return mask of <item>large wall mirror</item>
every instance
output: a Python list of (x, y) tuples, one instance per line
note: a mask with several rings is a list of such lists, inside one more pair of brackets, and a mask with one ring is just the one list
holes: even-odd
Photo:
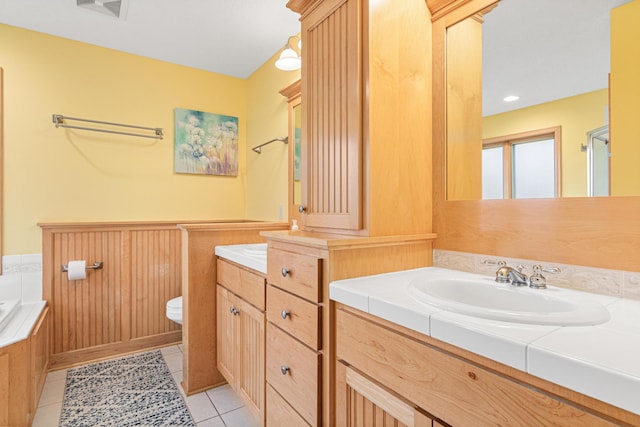
[[(505, 198), (575, 197), (621, 195), (640, 195), (640, 175), (633, 159), (640, 159), (640, 145), (635, 134), (626, 129), (632, 100), (624, 98), (631, 93), (637, 93), (639, 71), (638, 59), (630, 59), (625, 53), (629, 45), (638, 42), (626, 36), (628, 20), (611, 20), (611, 9), (640, 0), (583, 0), (577, 8), (576, 3), (553, 0), (501, 0), (479, 12), (447, 27), (445, 48), (446, 90), (446, 158), (447, 200), (471, 200)], [(515, 101), (506, 102), (508, 96), (518, 96)]]
[(3, 117), (3, 70), (0, 66), (0, 276), (2, 273), (2, 228), (3, 196), (2, 192), (3, 186), (3, 179), (2, 181), (3, 173)]
[(302, 186), (301, 177), (301, 125), (302, 121), (301, 86), (301, 80), (297, 80), (279, 92), (288, 99), (288, 144), (289, 154), (288, 158), (289, 168), (288, 178), (289, 208), (289, 220), (300, 220), (300, 214), (297, 207), (301, 202), (301, 190)]

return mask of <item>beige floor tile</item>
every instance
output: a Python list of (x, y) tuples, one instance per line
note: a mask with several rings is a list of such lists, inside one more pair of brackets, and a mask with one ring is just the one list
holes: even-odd
[(59, 425), (61, 411), (62, 407), (62, 402), (43, 406), (39, 406), (37, 409), (32, 426), (33, 427), (58, 427)]
[(243, 406), (243, 402), (241, 400), (229, 385), (225, 385), (206, 391), (207, 394), (220, 414), (223, 414), (239, 408)]
[(259, 423), (255, 419), (251, 413), (246, 407), (243, 407), (221, 415), (226, 427), (259, 427)]
[(160, 349), (160, 350), (164, 357), (165, 354), (166, 355), (177, 353), (181, 353), (181, 351), (178, 345), (172, 345), (170, 346), (164, 347)]
[(183, 356), (181, 352), (175, 352), (177, 353), (163, 354), (164, 359), (170, 372), (182, 371), (183, 367)]
[(201, 422), (197, 423), (197, 427), (225, 427), (225, 425), (220, 416), (205, 420)]
[(185, 398), (186, 404), (193, 418), (196, 423), (215, 417), (219, 415), (216, 409), (211, 401), (206, 394), (207, 393), (202, 392)]
[(65, 380), (66, 380), (67, 372), (66, 368), (63, 370), (52, 371), (47, 374), (46, 382), (50, 381)]
[(45, 406), (49, 405), (53, 403), (61, 403), (63, 400), (66, 381), (65, 379), (51, 381), (47, 380), (44, 385), (40, 400), (38, 406)]

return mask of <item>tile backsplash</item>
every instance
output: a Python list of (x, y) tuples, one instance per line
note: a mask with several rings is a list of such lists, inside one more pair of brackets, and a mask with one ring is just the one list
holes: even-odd
[(42, 254), (27, 254), (25, 255), (11, 255), (2, 257), (2, 274), (0, 277), (0, 300), (13, 299), (19, 299), (25, 302), (42, 301)]
[(545, 267), (557, 267), (561, 270), (559, 274), (543, 273), (549, 285), (618, 297), (640, 300), (640, 273), (605, 269), (583, 266), (544, 262), (521, 259), (435, 249), (433, 253), (433, 266), (493, 276), (497, 268), (496, 264), (499, 260), (503, 260), (510, 266), (514, 267), (518, 265), (526, 266), (524, 272), (530, 276), (533, 265), (539, 264)]

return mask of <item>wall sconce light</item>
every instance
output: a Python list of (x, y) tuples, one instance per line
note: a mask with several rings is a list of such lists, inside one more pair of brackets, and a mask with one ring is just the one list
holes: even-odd
[[(296, 36), (290, 36), (285, 46), (278, 59), (275, 63), (276, 68), (286, 71), (290, 71), (297, 70), (301, 68), (301, 39)], [(297, 43), (293, 43), (291, 42), (296, 40), (297, 40)]]

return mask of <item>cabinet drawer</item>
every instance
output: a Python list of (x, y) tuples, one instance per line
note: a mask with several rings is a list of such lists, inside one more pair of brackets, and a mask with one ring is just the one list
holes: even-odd
[(318, 305), (307, 301), (281, 290), (273, 286), (267, 286), (267, 319), (285, 331), (289, 333), (313, 349), (320, 350), (320, 309)]
[(346, 362), (428, 412), (452, 425), (492, 426), (509, 424), (515, 426), (550, 425), (567, 427), (577, 425), (591, 426), (612, 425), (611, 423), (532, 388), (523, 385), (423, 343), (411, 339), (350, 313), (337, 310), (337, 356)]
[(313, 302), (319, 302), (321, 298), (320, 275), (320, 259), (310, 256), (270, 248), (268, 249), (267, 274), (268, 283), (272, 284)]
[(268, 321), (267, 326), (267, 340), (266, 381), (308, 422), (314, 426), (320, 425), (318, 419), (320, 412), (319, 406), (321, 357), (318, 353), (310, 349)]
[(267, 407), (266, 425), (269, 426), (305, 427), (309, 427), (309, 425), (284, 399), (269, 385), (267, 385), (266, 397)]
[(217, 258), (217, 282), (235, 294), (262, 311), (265, 311), (265, 291), (266, 281), (264, 277), (260, 275), (244, 269), (223, 259)]

